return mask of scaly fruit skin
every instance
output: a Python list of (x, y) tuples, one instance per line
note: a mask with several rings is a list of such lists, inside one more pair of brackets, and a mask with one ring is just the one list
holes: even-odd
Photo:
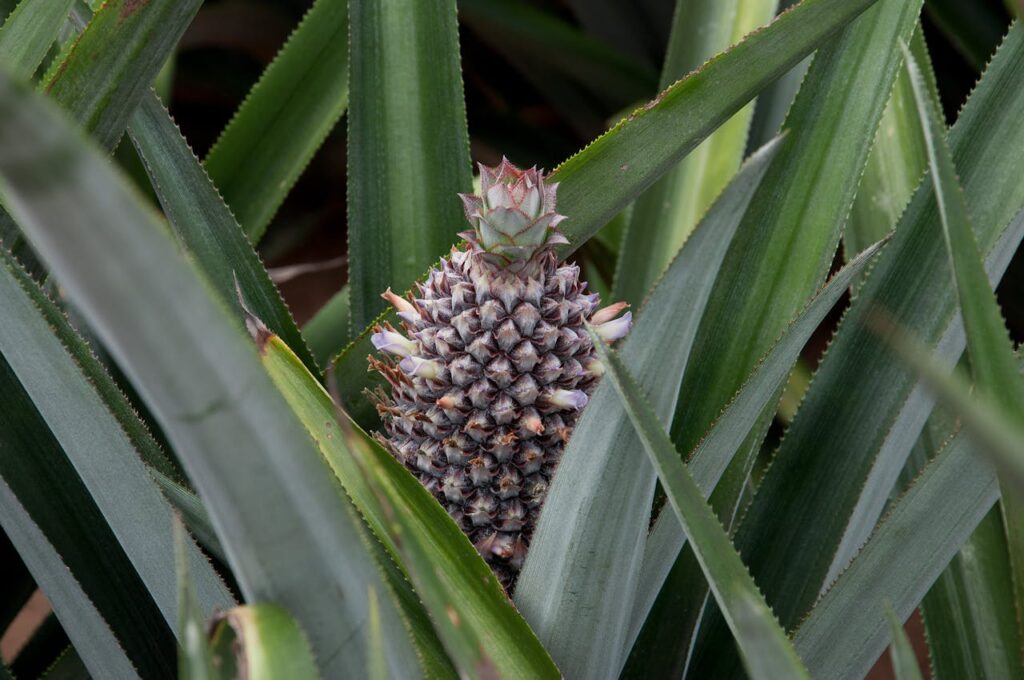
[(483, 197), (465, 196), (467, 217), (475, 230), (464, 235), (469, 246), (451, 252), (418, 288), (421, 298), (405, 300), (388, 291), (384, 296), (398, 309), (404, 335), (390, 326), (378, 328), (372, 340), (377, 348), (400, 359), (370, 360), (391, 384), (391, 394), (376, 394), (385, 430), (378, 438), (430, 491), (460, 525), (506, 587), (510, 590), (522, 565), (544, 498), (573, 426), (603, 372), (584, 324), (591, 321), (608, 341), (625, 335), (631, 315), (612, 319), (625, 305), (614, 305), (597, 313), (598, 295), (587, 293), (576, 265), (559, 265), (552, 246), (565, 241), (555, 227), (563, 217), (554, 212), (556, 185), (546, 185), (537, 169), (520, 171), (505, 160), (496, 170), (481, 167)]

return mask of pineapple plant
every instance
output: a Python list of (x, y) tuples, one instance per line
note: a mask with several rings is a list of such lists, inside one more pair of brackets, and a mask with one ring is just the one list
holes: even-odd
[[(193, 678), (863, 678), (881, 663), (901, 676), (1024, 678), (1021, 361), (1017, 252), (1023, 235), (1024, 29), (997, 0), (962, 7), (923, 0), (701, 0), (571, 3), (561, 12), (519, 0), (305, 0), (280, 6), (296, 26), (224, 126), (193, 107), (245, 61), (209, 65), (203, 45), (253, 3), (192, 0), (0, 0), (0, 554), (6, 572), (0, 610), (0, 677)], [(980, 77), (961, 108), (951, 106), (966, 82), (943, 67), (961, 57)], [(331, 282), (332, 298), (309, 300), (309, 275)], [(317, 184), (346, 186), (325, 206)]]
[(556, 212), (557, 183), (545, 184), (542, 171), (518, 169), (505, 159), (494, 169), (480, 165), (481, 195), (461, 195), (472, 230), (462, 234), (467, 247), (457, 247), (417, 287), (421, 297), (405, 299), (388, 290), (384, 295), (401, 319), (402, 333), (390, 326), (378, 327), (371, 340), (377, 349), (401, 360), (376, 361), (372, 364), (390, 383), (391, 395), (379, 394), (377, 407), (386, 428), (381, 440), (451, 514), (507, 588), (512, 586), (523, 561), (549, 484), (576, 420), (604, 371), (584, 325), (591, 323), (600, 338), (610, 343), (626, 335), (632, 316), (621, 302), (599, 310), (599, 295), (588, 293), (577, 265), (560, 265), (553, 246), (567, 242), (556, 227), (566, 217)]

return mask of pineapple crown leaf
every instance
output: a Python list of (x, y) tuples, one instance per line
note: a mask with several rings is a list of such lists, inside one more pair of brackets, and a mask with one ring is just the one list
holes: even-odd
[(503, 157), (501, 163), (492, 169), (480, 163), (481, 195), (458, 194), (464, 203), (465, 217), (474, 229), (459, 235), (473, 245), (477, 251), (487, 253), (489, 259), (502, 266), (506, 266), (531, 260), (537, 253), (569, 242), (557, 229), (557, 225), (566, 218), (555, 211), (558, 183), (545, 183), (544, 173), (535, 166), (525, 170), (520, 169)]

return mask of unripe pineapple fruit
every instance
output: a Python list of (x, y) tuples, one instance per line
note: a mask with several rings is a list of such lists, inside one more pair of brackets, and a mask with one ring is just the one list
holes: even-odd
[(378, 437), (441, 503), (464, 530), (506, 588), (511, 588), (521, 567), (546, 493), (574, 424), (603, 372), (584, 325), (587, 321), (609, 343), (625, 335), (632, 319), (621, 302), (598, 311), (598, 295), (588, 293), (575, 264), (559, 265), (554, 246), (567, 242), (556, 227), (565, 217), (555, 211), (557, 183), (546, 184), (537, 168), (522, 171), (505, 160), (496, 168), (481, 167), (481, 196), (461, 195), (472, 230), (460, 234), (467, 242), (450, 253), (418, 288), (421, 297), (404, 299), (388, 291), (383, 295), (397, 310), (402, 330), (378, 326), (371, 340), (386, 358), (370, 362), (390, 382), (390, 396), (381, 391), (376, 396), (385, 431)]

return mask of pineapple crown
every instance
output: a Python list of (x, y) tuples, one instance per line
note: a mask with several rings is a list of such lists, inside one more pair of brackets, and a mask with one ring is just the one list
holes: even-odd
[(504, 157), (496, 168), (489, 168), (480, 163), (481, 195), (458, 194), (464, 203), (466, 218), (474, 229), (460, 234), (483, 257), (498, 266), (515, 270), (523, 268), (539, 254), (550, 250), (557, 245), (569, 242), (557, 229), (557, 225), (566, 217), (555, 212), (557, 183), (545, 184), (544, 174), (535, 167), (522, 171)]

